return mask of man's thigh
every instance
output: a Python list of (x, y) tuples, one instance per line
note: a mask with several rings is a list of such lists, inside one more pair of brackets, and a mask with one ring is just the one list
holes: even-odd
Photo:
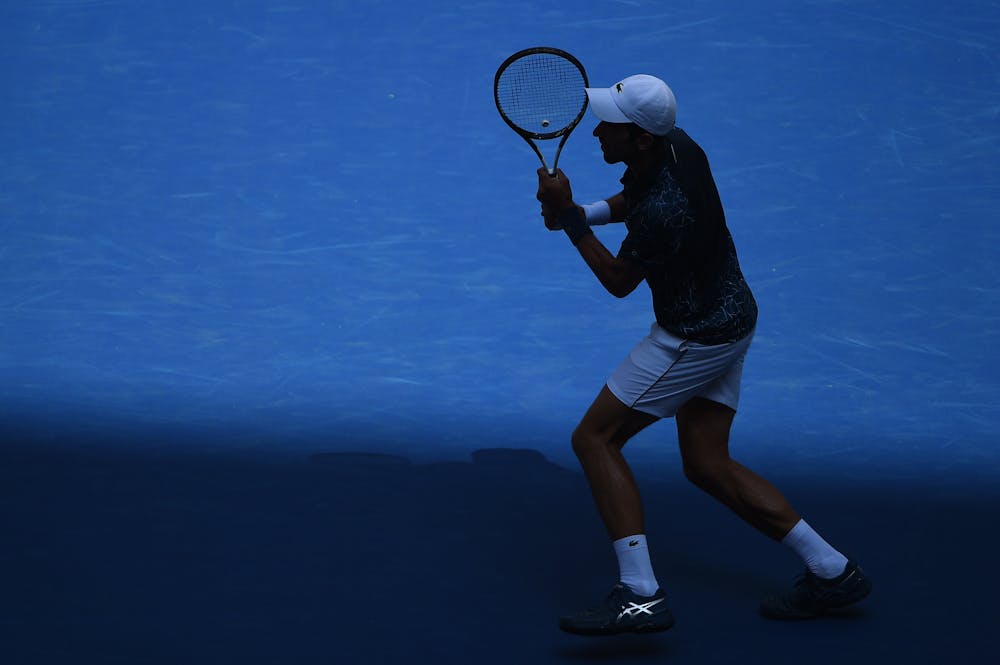
[(577, 428), (577, 433), (591, 439), (597, 439), (622, 447), (626, 442), (645, 428), (659, 420), (658, 416), (642, 412), (629, 407), (619, 400), (605, 384), (587, 411)]

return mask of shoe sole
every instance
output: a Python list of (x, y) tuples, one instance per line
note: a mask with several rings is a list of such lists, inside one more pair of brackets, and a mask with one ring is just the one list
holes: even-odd
[(576, 635), (587, 636), (609, 636), (625, 634), (646, 634), (664, 632), (668, 630), (674, 626), (675, 620), (671, 617), (667, 620), (654, 623), (648, 623), (624, 627), (598, 628), (579, 628), (571, 626), (560, 625), (560, 629), (565, 632)]
[(870, 581), (866, 580), (866, 584), (860, 586), (851, 594), (833, 603), (811, 611), (793, 612), (783, 612), (762, 606), (759, 611), (762, 616), (769, 619), (794, 621), (820, 618), (834, 611), (850, 606), (863, 600), (871, 593), (872, 585)]

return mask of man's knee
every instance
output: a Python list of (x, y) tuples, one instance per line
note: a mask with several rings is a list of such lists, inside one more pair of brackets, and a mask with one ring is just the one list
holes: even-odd
[(578, 426), (574, 430), (571, 436), (571, 444), (574, 452), (577, 457), (585, 455), (588, 450), (592, 449), (594, 443), (591, 435), (584, 430), (582, 426)]
[(683, 473), (690, 482), (701, 489), (710, 492), (724, 485), (728, 471), (728, 460), (683, 460)]
[(611, 445), (610, 437), (592, 429), (580, 423), (574, 431), (571, 437), (571, 443), (574, 452), (578, 458), (584, 457), (591, 453), (601, 450)]
[(728, 449), (729, 432), (734, 413), (729, 407), (706, 400), (696, 399), (685, 405), (677, 415), (678, 436), (681, 450), (684, 473), (687, 479), (700, 488), (710, 491), (724, 485), (727, 481), (732, 467)]

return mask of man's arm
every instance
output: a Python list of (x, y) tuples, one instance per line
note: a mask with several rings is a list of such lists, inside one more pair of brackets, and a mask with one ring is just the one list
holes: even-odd
[(627, 213), (627, 209), (624, 194), (625, 193), (621, 192), (606, 200), (610, 208), (611, 214), (611, 220), (614, 222), (619, 222), (623, 221)]
[(624, 221), (627, 211), (623, 192), (606, 199), (589, 204), (581, 206), (588, 224), (590, 227)]
[(638, 263), (618, 258), (610, 253), (606, 247), (592, 232), (582, 237), (576, 246), (581, 256), (607, 291), (615, 297), (623, 298), (629, 295), (643, 281), (644, 276)]
[[(578, 250), (581, 256), (607, 291), (616, 297), (622, 298), (630, 294), (642, 281), (644, 276), (638, 264), (614, 256), (592, 232), (585, 219), (583, 211), (573, 200), (569, 180), (561, 170), (557, 170), (557, 177), (550, 177), (544, 168), (538, 170), (539, 184), (537, 198), (543, 205), (543, 217), (548, 228), (564, 230)], [(607, 200), (614, 219), (622, 219), (626, 213), (624, 195), (620, 193)]]

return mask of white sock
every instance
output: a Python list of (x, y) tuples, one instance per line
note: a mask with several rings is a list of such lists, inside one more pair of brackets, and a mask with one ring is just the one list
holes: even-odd
[(614, 541), (613, 545), (618, 559), (620, 572), (620, 581), (628, 586), (636, 593), (643, 596), (652, 596), (659, 588), (651, 564), (645, 536), (640, 534), (631, 536)]
[(847, 558), (831, 546), (810, 527), (804, 520), (800, 520), (784, 538), (781, 542), (789, 547), (801, 557), (811, 572), (820, 578), (829, 579), (835, 578), (844, 572), (848, 562)]

